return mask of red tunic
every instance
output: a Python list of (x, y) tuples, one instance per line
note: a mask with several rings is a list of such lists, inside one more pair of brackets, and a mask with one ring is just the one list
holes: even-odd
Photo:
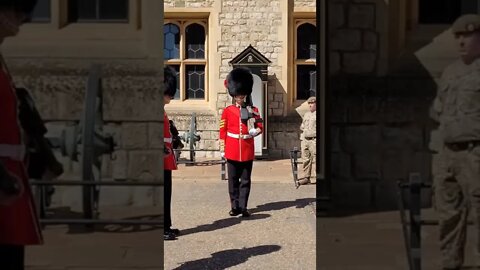
[(17, 147), (23, 144), (21, 130), (18, 120), (17, 101), (14, 89), (7, 74), (0, 68), (0, 105), (1, 111), (0, 118), (0, 145), (4, 150), (0, 154), (0, 161), (6, 168), (9, 172), (17, 176), (23, 182), (24, 190), (20, 197), (11, 204), (7, 205), (0, 205), (0, 244), (25, 245), (31, 245), (42, 244), (43, 240), (32, 193), (30, 186), (26, 168), (25, 161), (18, 158), (13, 158), (10, 154), (5, 152), (5, 148)]
[[(246, 123), (242, 122), (240, 118), (240, 107), (234, 105), (230, 105), (224, 109), (221, 117), (219, 133), (220, 140), (224, 140), (225, 150), (225, 158), (230, 160), (239, 161), (249, 161), (254, 160), (255, 156), (254, 143), (254, 138), (249, 135)], [(260, 119), (259, 111), (256, 107), (252, 107), (255, 119)], [(255, 123), (255, 127), (260, 129), (263, 133), (263, 125), (260, 123)]]
[(177, 170), (177, 166), (172, 144), (172, 136), (170, 130), (170, 125), (168, 117), (165, 111), (164, 116), (164, 139), (165, 147), (169, 149), (170, 149), (171, 154), (167, 155), (165, 153), (164, 160), (164, 170)]

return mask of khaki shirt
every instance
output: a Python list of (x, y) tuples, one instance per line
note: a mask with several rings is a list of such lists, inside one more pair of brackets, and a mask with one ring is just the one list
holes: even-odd
[(439, 130), (444, 143), (466, 142), (467, 141), (480, 140), (480, 60), (478, 59), (470, 65), (465, 65), (462, 61), (458, 60), (446, 68), (441, 77), (436, 97), (431, 108), (431, 117), (440, 123)]
[(313, 112), (308, 111), (304, 116), (300, 129), (303, 131), (301, 138), (302, 139), (310, 137), (316, 137), (316, 112), (311, 113)]

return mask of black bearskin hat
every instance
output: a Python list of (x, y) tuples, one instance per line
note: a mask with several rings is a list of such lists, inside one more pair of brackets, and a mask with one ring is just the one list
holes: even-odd
[(235, 68), (229, 73), (225, 82), (225, 85), (228, 90), (228, 93), (233, 97), (237, 95), (243, 95), (247, 96), (251, 95), (253, 86), (253, 77), (251, 73), (248, 69), (244, 68)]
[(28, 15), (32, 13), (37, 3), (37, 0), (0, 0), (0, 8), (12, 8), (19, 12), (22, 12)]
[(176, 93), (177, 83), (176, 72), (173, 68), (169, 66), (165, 66), (164, 71), (164, 86), (165, 90), (164, 91), (164, 95), (168, 95), (169, 96), (174, 97)]

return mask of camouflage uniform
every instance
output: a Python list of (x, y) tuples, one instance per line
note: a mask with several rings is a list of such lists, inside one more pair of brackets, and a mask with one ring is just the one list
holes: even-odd
[[(303, 163), (303, 178), (298, 183), (303, 184), (310, 183), (310, 176), (311, 178), (313, 164), (315, 164), (316, 158), (316, 112), (307, 111), (304, 116), (300, 129), (302, 130), (301, 139), (301, 147)], [(309, 103), (317, 101), (315, 97), (311, 97), (306, 101)]]
[[(434, 156), (432, 170), (434, 181), (435, 207), (438, 213), (443, 268), (448, 269), (459, 269), (464, 260), (464, 250), (466, 239), (466, 228), (469, 209), (473, 209), (474, 218), (477, 234), (475, 239), (476, 255), (480, 254), (480, 240), (479, 236), (480, 226), (480, 58), (468, 65), (459, 60), (447, 67), (441, 77), (437, 94), (432, 107), (431, 116), (439, 122), (439, 129), (442, 145), (438, 150), (438, 154)], [(463, 15), (453, 24), (452, 31), (456, 34), (476, 31), (480, 29), (480, 15)]]

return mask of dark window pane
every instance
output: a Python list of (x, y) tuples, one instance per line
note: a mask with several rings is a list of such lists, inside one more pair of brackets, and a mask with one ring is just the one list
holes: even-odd
[(32, 13), (31, 20), (29, 21), (36, 22), (49, 22), (51, 19), (51, 0), (39, 0), (35, 8)]
[(164, 59), (168, 60), (171, 59), (179, 59), (180, 57), (179, 53), (180, 41), (180, 31), (178, 26), (172, 23), (164, 25)]
[(124, 20), (128, 19), (128, 1), (126, 0), (99, 0), (99, 13), (100, 19), (107, 20)]
[(312, 59), (316, 58), (316, 44), (315, 40), (316, 34), (316, 27), (309, 23), (304, 23), (298, 27), (297, 32), (297, 59)]
[(314, 65), (314, 70), (309, 72), (310, 78), (310, 82), (309, 97), (314, 96), (316, 96), (316, 91), (317, 77), (316, 68)]
[(205, 99), (205, 65), (187, 65), (186, 68), (186, 99)]
[(316, 65), (297, 65), (297, 76), (296, 80), (297, 84), (297, 99), (301, 100), (305, 100), (312, 96), (316, 95)]
[[(477, 2), (477, 0), (466, 0), (468, 1), (460, 0), (419, 0), (419, 22), (425, 24), (448, 24), (452, 23), (461, 14), (462, 6), (462, 2), (466, 3), (471, 2), (469, 3)], [(479, 11), (475, 10), (473, 13), (477, 13)], [(473, 12), (466, 12), (471, 13)]]
[(186, 52), (187, 58), (201, 59), (205, 59), (205, 30), (203, 26), (198, 24), (190, 24), (186, 29)]
[(316, 51), (317, 47), (315, 42), (314, 44), (310, 44), (309, 50), (310, 52), (310, 59), (316, 59), (316, 53), (317, 49)]
[(97, 18), (97, 1), (95, 0), (70, 0), (69, 4), (70, 16), (71, 20), (77, 21), (78, 20), (83, 20), (88, 19), (92, 20)]
[(176, 90), (177, 90), (175, 94), (174, 99), (179, 99), (180, 97), (180, 65), (168, 65), (171, 67), (176, 71), (177, 82), (177, 86)]
[(461, 14), (479, 14), (480, 12), (480, 1), (478, 0), (461, 0)]
[(101, 21), (103, 20), (108, 21), (128, 20), (128, 0), (69, 0), (69, 21)]

